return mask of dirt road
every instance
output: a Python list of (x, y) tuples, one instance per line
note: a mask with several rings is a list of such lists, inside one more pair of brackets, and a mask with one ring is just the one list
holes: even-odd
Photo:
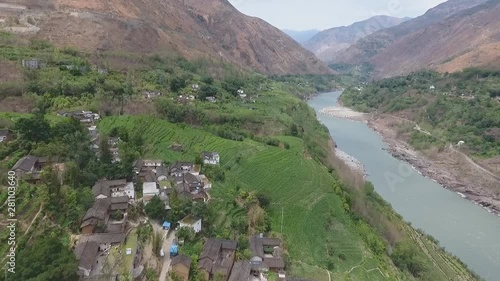
[(155, 223), (153, 225), (154, 231), (158, 232), (163, 233), (164, 237), (163, 242), (164, 240), (162, 247), (165, 254), (165, 255), (162, 259), (162, 269), (159, 277), (159, 281), (166, 281), (167, 279), (167, 275), (169, 271), (171, 262), (170, 254), (170, 248), (176, 235), (175, 229), (168, 232), (162, 228), (159, 224)]

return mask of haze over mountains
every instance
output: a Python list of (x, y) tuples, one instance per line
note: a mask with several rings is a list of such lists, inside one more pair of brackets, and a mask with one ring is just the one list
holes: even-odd
[(208, 0), (204, 1), (190, 0), (111, 0), (107, 1), (89, 0), (4, 0), (0, 13), (0, 17), (8, 18), (17, 17), (17, 23), (9, 25), (5, 20), (3, 26), (6, 30), (48, 40), (57, 46), (71, 46), (88, 51), (120, 51), (140, 53), (169, 52), (181, 55), (189, 59), (201, 57), (230, 62), (245, 68), (272, 74), (305, 73), (329, 73), (330, 69), (320, 62), (316, 57), (278, 29), (258, 18), (250, 17), (239, 12), (226, 0)]
[(282, 31), (284, 32), (291, 37), (296, 41), (301, 44), (307, 41), (320, 32), (320, 30), (312, 29), (314, 30), (308, 30), (300, 31), (284, 29)]
[(346, 49), (359, 40), (379, 30), (391, 27), (399, 24), (406, 20), (399, 18), (387, 16), (375, 16), (363, 21), (357, 22), (349, 26), (336, 27), (322, 31), (317, 34), (307, 41), (303, 43), (303, 46), (317, 55), (321, 59), (327, 62), (331, 62), (338, 52)]
[(430, 68), (442, 71), (457, 71), (467, 67), (478, 66), (500, 68), (500, 0), (450, 0), (430, 10), (423, 15), (390, 28), (380, 30), (359, 40), (351, 46), (347, 50), (335, 53), (334, 57), (329, 57), (328, 61), (339, 63), (356, 64), (369, 63), (375, 68), (375, 77), (379, 78), (399, 75), (425, 68)]

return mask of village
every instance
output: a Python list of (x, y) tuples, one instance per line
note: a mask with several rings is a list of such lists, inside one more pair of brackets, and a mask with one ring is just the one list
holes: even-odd
[[(208, 237), (194, 236), (204, 240), (204, 246), (196, 263), (188, 256), (180, 253), (185, 241), (176, 234), (187, 229), (196, 235), (202, 232), (202, 219), (193, 214), (189, 214), (178, 221), (160, 221), (141, 216), (130, 220), (129, 214), (145, 207), (153, 201), (160, 201), (166, 213), (171, 210), (170, 201), (172, 196), (200, 204), (210, 204), (212, 184), (209, 178), (201, 172), (201, 165), (219, 166), (221, 162), (220, 153), (204, 151), (199, 157), (201, 164), (190, 161), (177, 161), (167, 165), (165, 161), (160, 159), (139, 159), (133, 162), (133, 180), (121, 179), (98, 179), (91, 188), (94, 202), (81, 219), (80, 234), (74, 237), (74, 253), (78, 263), (78, 274), (82, 280), (145, 280), (145, 266), (151, 258), (157, 257), (161, 268), (159, 280), (190, 280), (191, 265), (197, 264), (197, 271), (202, 273), (204, 280), (242, 281), (299, 280), (286, 277), (282, 241), (277, 238), (266, 237), (261, 233), (247, 237), (251, 258), (247, 260), (238, 259), (237, 253), (238, 241)], [(35, 184), (40, 183), (42, 170), (48, 166), (56, 167), (63, 165), (52, 159), (30, 155), (25, 155), (11, 168), (26, 181)], [(56, 113), (60, 116), (73, 118), (85, 125), (91, 140), (91, 150), (99, 156), (101, 143), (97, 125), (100, 115), (89, 111), (61, 112)], [(152, 253), (153, 249), (138, 244), (138, 229), (150, 224), (154, 232), (159, 233), (162, 238), (159, 253)], [(113, 163), (120, 162), (119, 137), (111, 137), (107, 139)], [(0, 141), (9, 141), (13, 132), (4, 129), (0, 134)], [(176, 144), (170, 149), (182, 151), (182, 145)], [(273, 274), (271, 279), (269, 273)]]

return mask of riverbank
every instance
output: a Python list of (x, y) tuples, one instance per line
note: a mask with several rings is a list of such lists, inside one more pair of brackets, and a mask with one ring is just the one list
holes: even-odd
[(366, 119), (367, 125), (381, 135), (384, 141), (388, 146), (387, 150), (393, 157), (406, 162), (411, 165), (424, 176), (429, 178), (446, 188), (455, 191), (460, 196), (482, 206), (489, 212), (500, 216), (500, 200), (497, 189), (500, 184), (500, 180), (493, 174), (477, 164), (466, 155), (452, 146), (441, 149), (434, 148), (424, 151), (417, 151), (410, 146), (397, 132), (398, 125), (404, 121), (397, 117), (388, 115), (378, 115)]
[(335, 106), (327, 107), (320, 110), (319, 113), (325, 115), (333, 117), (342, 118), (351, 120), (356, 121), (366, 122), (368, 119), (369, 115), (365, 113), (358, 112), (351, 109), (343, 106), (341, 105), (337, 105)]
[[(463, 198), (470, 200), (479, 205), (489, 212), (500, 216), (500, 193), (497, 189), (500, 184), (500, 177), (476, 163), (466, 155), (452, 146), (441, 149), (434, 148), (423, 152), (413, 149), (402, 137), (398, 132), (399, 125), (404, 122), (411, 122), (405, 119), (395, 116), (384, 114), (374, 115), (358, 112), (339, 104), (321, 109), (319, 114), (365, 123), (380, 135), (388, 146), (387, 151), (394, 157), (408, 163), (424, 176), (431, 179), (446, 188), (454, 191)], [(358, 161), (344, 152), (339, 152), (340, 157), (355, 171), (362, 171), (366, 175), (363, 165)]]
[(367, 175), (366, 169), (360, 161), (354, 157), (343, 151), (337, 148), (335, 150), (335, 155), (339, 158), (354, 172), (363, 175), (363, 177), (366, 177)]

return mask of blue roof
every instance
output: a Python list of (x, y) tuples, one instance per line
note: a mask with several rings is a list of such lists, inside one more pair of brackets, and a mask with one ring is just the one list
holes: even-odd
[(166, 220), (163, 224), (163, 227), (170, 227), (171, 225), (171, 223), (167, 221)]
[(170, 252), (171, 253), (177, 254), (179, 250), (178, 245), (171, 245)]

